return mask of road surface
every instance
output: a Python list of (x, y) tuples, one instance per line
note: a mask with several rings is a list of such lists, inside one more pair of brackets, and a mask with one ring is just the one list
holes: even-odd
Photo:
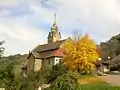
[(109, 75), (105, 76), (99, 76), (100, 79), (107, 82), (108, 83), (114, 86), (120, 86), (120, 75)]

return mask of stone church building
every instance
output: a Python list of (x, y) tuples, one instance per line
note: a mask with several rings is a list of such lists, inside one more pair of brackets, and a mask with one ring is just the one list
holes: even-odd
[[(51, 28), (50, 33), (49, 31), (48, 36), (47, 40), (48, 39), (46, 44), (36, 46), (33, 50), (29, 52), (29, 54), (27, 58), (28, 59), (26, 67), (22, 68), (23, 76), (27, 77), (26, 76), (27, 74), (32, 72), (36, 72), (39, 71), (45, 67), (51, 67), (59, 63), (60, 61), (63, 57), (64, 56), (62, 52), (61, 53), (61, 49), (64, 43), (66, 43), (67, 40), (71, 40), (71, 38), (66, 39), (62, 40), (61, 34), (58, 29), (58, 27), (56, 21), (56, 14), (54, 17), (54, 21)], [(99, 68), (100, 67), (100, 63), (94, 65), (96, 65), (96, 68)], [(103, 63), (102, 63), (103, 65), (105, 64)]]
[(54, 65), (58, 64), (63, 57), (63, 55), (61, 51), (60, 50), (61, 46), (62, 48), (63, 43), (67, 42), (65, 41), (71, 38), (69, 38), (64, 40), (61, 40), (61, 34), (58, 29), (58, 27), (56, 23), (56, 14), (54, 17), (54, 21), (50, 31), (48, 35), (48, 39), (47, 44), (39, 45), (35, 47), (32, 51), (30, 51), (27, 60), (28, 58), (27, 68), (27, 72), (32, 71), (36, 72), (47, 66), (51, 66), (50, 67)]

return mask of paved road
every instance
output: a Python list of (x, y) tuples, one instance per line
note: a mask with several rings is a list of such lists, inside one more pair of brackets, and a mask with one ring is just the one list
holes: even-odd
[(103, 80), (104, 81), (105, 81), (110, 84), (114, 86), (120, 86), (120, 75), (109, 75), (105, 76), (99, 76), (99, 78)]

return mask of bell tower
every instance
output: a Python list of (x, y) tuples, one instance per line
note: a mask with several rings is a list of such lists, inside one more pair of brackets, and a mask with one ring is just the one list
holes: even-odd
[(54, 20), (52, 25), (51, 30), (48, 35), (48, 44), (54, 42), (61, 40), (61, 34), (58, 29), (58, 27), (56, 23), (56, 13), (54, 16)]

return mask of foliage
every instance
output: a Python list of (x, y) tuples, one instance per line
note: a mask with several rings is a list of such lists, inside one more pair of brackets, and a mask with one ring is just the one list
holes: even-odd
[(28, 90), (35, 90), (35, 88), (37, 88), (47, 82), (46, 78), (45, 78), (48, 73), (49, 73), (49, 69), (48, 68), (44, 68), (39, 71), (37, 72), (29, 72), (29, 74), (26, 79), (26, 84), (25, 82), (26, 86), (23, 84), (24, 86), (21, 88), (26, 88)]
[[(65, 87), (65, 89), (61, 88), (63, 89), (58, 88), (61, 86), (59, 85), (63, 86), (61, 85), (66, 86), (68, 85), (66, 84), (67, 85), (63, 85), (65, 84), (67, 80), (64, 81), (64, 78), (62, 79), (60, 79), (57, 81), (60, 82), (60, 85), (59, 84), (58, 82), (57, 84), (58, 87), (54, 86), (56, 85), (54, 84), (50, 87), (44, 90), (120, 90), (120, 87), (115, 86), (117, 87), (113, 86), (112, 86), (104, 81), (99, 80), (101, 79), (94, 80), (89, 83), (83, 84), (78, 84), (80, 85), (76, 84), (74, 85), (77, 86), (73, 89)], [(86, 76), (87, 75), (84, 75), (80, 76), (81, 81), (82, 79), (86, 79), (87, 78), (85, 77), (90, 78), (92, 77), (88, 75)], [(69, 87), (71, 83), (70, 84), (68, 83), (69, 84), (68, 87)], [(61, 75), (59, 78), (61, 77), (62, 78)], [(61, 80), (61, 82), (59, 81)], [(62, 82), (63, 81), (65, 82)]]
[(20, 80), (21, 70), (20, 72), (21, 68), (19, 65), (15, 65), (17, 66), (14, 66), (13, 71), (14, 77), (14, 81), (16, 90), (19, 90), (20, 88)]
[(77, 81), (79, 78), (79, 74), (76, 72), (68, 71), (68, 72), (60, 76), (53, 82), (51, 87), (52, 89), (53, 90), (76, 90), (76, 89), (78, 86), (78, 82)]
[(97, 48), (97, 47), (93, 41), (93, 40), (90, 39), (88, 35), (85, 35), (85, 36), (77, 40), (78, 41), (69, 40), (64, 44), (62, 49), (65, 56), (64, 57), (64, 63), (68, 68), (68, 69), (72, 70), (76, 70), (81, 73), (91, 73), (95, 66), (94, 64), (98, 59), (99, 55), (98, 57)]
[[(5, 67), (0, 67), (0, 86), (2, 87), (14, 89), (13, 88), (12, 86), (14, 85), (12, 85), (13, 83), (13, 78), (14, 76), (11, 72), (11, 68), (13, 67), (7, 66), (3, 66)], [(8, 67), (9, 67), (9, 68), (8, 69)]]
[(1, 41), (3, 42), (0, 42), (0, 59), (3, 54), (5, 48), (3, 47), (2, 46), (5, 41)]
[(20, 70), (19, 72), (20, 68), (16, 68), (18, 67), (14, 68), (14, 64), (12, 63), (9, 64), (5, 65), (1, 67), (0, 68), (0, 86), (5, 88), (7, 90), (19, 90), (20, 82), (19, 84), (20, 76)]
[[(27, 77), (26, 78), (21, 76), (19, 78), (20, 73), (21, 75), (21, 70), (20, 72), (22, 65), (23, 67), (23, 63), (26, 63), (27, 59), (27, 54), (23, 55), (18, 54), (14, 55), (11, 55), (7, 57), (2, 57), (0, 61), (0, 76), (1, 74), (0, 83), (0, 87), (6, 87), (6, 90), (7, 90), (8, 87), (8, 90), (18, 90), (19, 87), (19, 90), (33, 90), (39, 86), (46, 82), (45, 76), (47, 76), (45, 75), (49, 72), (49, 68), (48, 70), (47, 68), (42, 70), (42, 71), (34, 73), (32, 73)], [(4, 80), (6, 81), (3, 81)]]
[(114, 36), (109, 40), (105, 42), (101, 42), (100, 47), (101, 45), (102, 53), (102, 57), (104, 60), (108, 60), (108, 56), (112, 57), (110, 58), (112, 59), (118, 55), (119, 53), (120, 55), (120, 34), (119, 34), (115, 36)]
[(0, 61), (0, 87), (5, 87), (6, 89), (7, 90), (18, 90), (22, 87), (26, 80), (23, 79), (25, 78), (20, 77), (21, 72), (21, 68), (22, 64), (26, 61), (27, 55), (28, 54), (23, 55), (17, 54), (16, 55), (12, 55), (7, 57), (2, 57)]
[(50, 71), (50, 69), (49, 68), (45, 68), (35, 73), (35, 81), (36, 87), (40, 86), (47, 82), (46, 76)]
[(56, 79), (57, 79), (57, 77), (62, 75), (67, 72), (67, 68), (64, 66), (62, 62), (54, 66), (53, 67), (48, 73), (46, 76), (47, 83), (51, 83), (52, 82)]
[(23, 66), (21, 65), (27, 61), (27, 54), (22, 55), (18, 54), (14, 55), (11, 55), (6, 57), (2, 57), (0, 60), (0, 66), (4, 66), (5, 64), (8, 65), (11, 63), (13, 63), (15, 65), (19, 65)]
[[(120, 34), (117, 35), (112, 37), (112, 38), (105, 42), (103, 42), (100, 44), (102, 53), (101, 55), (102, 59), (106, 61), (109, 60), (108, 57), (109, 55), (110, 59), (111, 60), (116, 57), (116, 56), (120, 54)], [(118, 64), (119, 60), (115, 59), (114, 60), (116, 61), (113, 61), (109, 64), (111, 64), (111, 70), (118, 70), (120, 67), (119, 66), (119, 62)]]
[(28, 90), (28, 78), (21, 77), (20, 82), (20, 90)]

